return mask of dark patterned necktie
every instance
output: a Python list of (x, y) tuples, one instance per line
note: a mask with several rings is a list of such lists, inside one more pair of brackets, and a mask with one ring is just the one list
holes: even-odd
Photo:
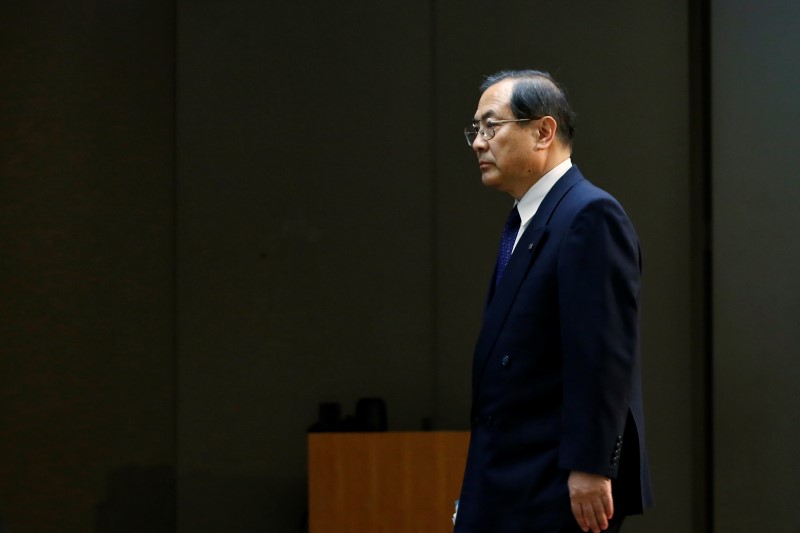
[(500, 247), (498, 254), (497, 271), (495, 279), (495, 286), (497, 286), (508, 263), (512, 254), (513, 249), (517, 234), (520, 227), (521, 220), (516, 204), (509, 214), (503, 232)]

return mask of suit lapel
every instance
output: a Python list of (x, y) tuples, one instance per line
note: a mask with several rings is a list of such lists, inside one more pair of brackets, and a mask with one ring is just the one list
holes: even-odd
[(486, 307), (482, 328), (477, 342), (473, 366), (473, 399), (477, 396), (477, 388), (480, 377), (510, 309), (514, 302), (520, 285), (548, 235), (548, 224), (554, 210), (566, 194), (575, 184), (584, 179), (577, 167), (573, 165), (556, 183), (546, 196), (516, 246), (502, 278), (496, 288), (490, 288), (490, 296)]

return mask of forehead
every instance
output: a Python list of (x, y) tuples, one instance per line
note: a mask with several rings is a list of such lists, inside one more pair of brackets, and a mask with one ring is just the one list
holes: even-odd
[(510, 113), (510, 101), (515, 79), (505, 79), (489, 87), (482, 95), (479, 101), (475, 116), (475, 120), (480, 120), (491, 117), (504, 117)]

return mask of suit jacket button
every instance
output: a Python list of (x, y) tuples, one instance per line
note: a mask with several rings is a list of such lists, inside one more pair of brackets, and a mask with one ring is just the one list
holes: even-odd
[(510, 362), (510, 356), (508, 355), (504, 355), (501, 360), (501, 362), (502, 366), (507, 367), (509, 366)]
[(487, 416), (485, 421), (485, 425), (490, 428), (493, 424), (493, 419), (491, 416)]

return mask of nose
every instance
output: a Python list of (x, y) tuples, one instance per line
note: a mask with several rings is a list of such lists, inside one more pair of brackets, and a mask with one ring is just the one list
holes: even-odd
[(471, 148), (477, 153), (484, 151), (488, 148), (488, 141), (484, 138), (482, 134), (478, 134), (473, 141)]

